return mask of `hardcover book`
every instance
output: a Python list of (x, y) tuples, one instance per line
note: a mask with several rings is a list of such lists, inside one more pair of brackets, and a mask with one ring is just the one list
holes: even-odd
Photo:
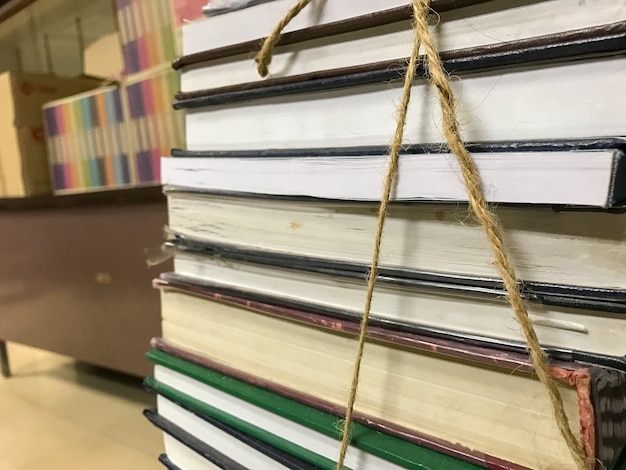
[[(170, 186), (212, 193), (216, 193), (358, 201), (375, 201), (381, 198), (380, 174), (388, 158), (388, 147), (354, 147), (232, 152), (172, 151), (173, 158), (163, 159), (163, 183)], [(481, 176), (487, 200), (494, 203), (555, 205), (608, 208), (626, 205), (626, 139), (595, 139), (575, 142), (508, 142), (471, 144), (470, 148)], [(398, 162), (402, 170), (397, 179), (391, 199), (395, 201), (429, 201), (448, 202), (468, 201), (457, 158), (444, 146), (404, 146)]]
[[(371, 260), (378, 207), (373, 203), (315, 200), (304, 198), (278, 198), (232, 194), (196, 193), (167, 189), (169, 229), (179, 241), (178, 246), (188, 245), (220, 247), (223, 252), (263, 253), (266, 258), (299, 258), (299, 264), (365, 272)], [(516, 206), (500, 205), (494, 209), (504, 228), (504, 242), (512, 251), (512, 258), (526, 287), (540, 292), (543, 284), (593, 287), (596, 294), (605, 293), (611, 298), (613, 290), (626, 291), (626, 251), (623, 244), (626, 231), (626, 214), (603, 211), (562, 210), (558, 207)], [(486, 287), (502, 287), (495, 267), (491, 264), (492, 254), (482, 228), (473, 217), (468, 205), (435, 203), (413, 204), (392, 203), (389, 208), (379, 274)], [(571, 256), (582, 252), (585, 256)]]
[[(264, 302), (358, 320), (362, 307), (362, 296), (366, 288), (367, 270), (357, 271), (349, 266), (342, 267), (332, 263), (312, 265), (294, 257), (269, 257), (257, 252), (241, 253), (199, 245), (193, 249), (174, 250), (174, 266), (177, 273), (163, 273), (161, 279), (176, 283), (200, 285)], [(504, 289), (477, 284), (447, 283), (444, 279), (411, 278), (400, 275), (385, 275), (379, 272), (377, 280), (377, 295), (372, 304), (372, 320), (426, 334), (461, 338), (488, 345), (524, 349), (523, 338), (516, 321), (511, 314)], [(528, 313), (542, 345), (554, 354), (617, 367), (626, 370), (625, 350), (623, 340), (626, 330), (626, 291), (606, 291), (605, 299), (600, 299), (594, 289), (553, 285), (544, 285), (536, 291), (524, 288), (521, 293), (527, 302)]]
[[(600, 0), (582, 5), (572, 0), (551, 0), (534, 3), (507, 0), (496, 2), (485, 2), (441, 13), (433, 24), (434, 36), (440, 54), (450, 71), (462, 71), (469, 67), (476, 68), (499, 62), (513, 63), (527, 61), (530, 56), (537, 60), (562, 60), (568, 57), (623, 51), (626, 10), (620, 0)], [(243, 90), (367, 71), (400, 68), (407, 63), (411, 50), (413, 30), (408, 14), (399, 21), (377, 25), (390, 19), (387, 11), (352, 20), (353, 30), (337, 34), (337, 25), (324, 31), (324, 26), (315, 26), (301, 31), (300, 42), (289, 40), (288, 44), (277, 47), (273, 53), (270, 77), (261, 77), (252, 65), (251, 57), (258, 49), (260, 40), (224, 48), (210, 49), (183, 57), (174, 62), (174, 67), (182, 71), (180, 99), (228, 91)], [(512, 48), (518, 50), (517, 58), (505, 57)], [(194, 27), (185, 27), (185, 34), (193, 35)], [(552, 21), (553, 15), (559, 15), (560, 22)], [(475, 58), (474, 64), (467, 63), (469, 58)], [(199, 45), (207, 48), (209, 43)]]

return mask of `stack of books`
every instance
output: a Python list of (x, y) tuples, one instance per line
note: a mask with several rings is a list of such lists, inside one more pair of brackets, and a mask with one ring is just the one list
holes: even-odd
[(197, 19), (206, 1), (194, 0), (160, 1), (118, 0), (116, 4), (122, 44), (116, 45), (123, 49), (124, 73), (120, 81), (90, 92), (47, 103), (44, 107), (45, 135), (53, 192), (59, 194), (115, 189), (160, 184), (160, 158), (175, 148), (185, 147), (183, 116), (172, 109), (171, 96), (180, 88), (178, 72), (171, 69), (170, 62), (180, 54), (180, 41), (178, 37), (183, 22)]
[(54, 193), (60, 194), (97, 188), (125, 187), (137, 182), (135, 171), (129, 157), (129, 141), (123, 113), (120, 92), (118, 86), (107, 86), (87, 93), (48, 103), (43, 108), (49, 162)]
[[(183, 28), (184, 55), (173, 65), (181, 71), (181, 87), (173, 106), (185, 110), (187, 147), (162, 160), (162, 178), (167, 194), (174, 270), (154, 281), (162, 296), (162, 338), (155, 338), (148, 356), (156, 368), (145, 384), (158, 394), (157, 408), (144, 414), (165, 433), (164, 464), (172, 468), (335, 469), (374, 243), (381, 184), (412, 41), (411, 2), (399, 0), (332, 0), (311, 3), (287, 26), (275, 52), (268, 80), (257, 77), (252, 58), (263, 38), (293, 5), (295, 0), (274, 0), (211, 16)], [(505, 243), (521, 278), (520, 289), (565, 404), (565, 411), (592, 468), (615, 468), (626, 440), (626, 161), (625, 157), (626, 9), (622, 0), (548, 0), (540, 2), (436, 0), (432, 24), (438, 46), (455, 91), (463, 135), (477, 163), (486, 192), (505, 230)], [(396, 185), (385, 229), (345, 469), (568, 469), (577, 467), (557, 427), (545, 389), (533, 373), (520, 328), (510, 308), (483, 229), (471, 215), (458, 165), (442, 140), (439, 105), (421, 66), (412, 93)]]

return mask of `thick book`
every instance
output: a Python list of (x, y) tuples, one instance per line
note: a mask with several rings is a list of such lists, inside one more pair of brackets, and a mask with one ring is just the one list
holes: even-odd
[[(204, 194), (167, 189), (169, 227), (172, 232), (182, 238), (243, 251), (263, 251), (268, 256), (303, 258), (301, 264), (336, 267), (363, 272), (370, 266), (378, 208), (377, 204), (290, 198), (249, 197), (245, 195)], [(517, 207), (499, 205), (494, 208), (504, 228), (504, 239), (520, 277), (528, 288), (541, 291), (541, 284), (581, 286), (593, 287), (597, 294), (606, 291), (610, 298), (612, 290), (626, 290), (626, 251), (623, 244), (626, 231), (626, 215), (604, 211), (554, 210), (548, 207), (527, 206)], [(415, 204), (392, 203), (389, 208), (381, 251), (380, 273), (434, 281), (501, 288), (497, 269), (492, 265), (493, 255), (481, 225), (476, 221), (467, 205), (431, 203)]]
[[(481, 72), (496, 72), (513, 68), (530, 67), (540, 64), (555, 64), (561, 62), (569, 62), (586, 58), (591, 60), (609, 56), (622, 56), (626, 50), (626, 21), (596, 27), (516, 41), (503, 42), (480, 47), (444, 51), (441, 56), (442, 66), (448, 74), (475, 74)], [(341, 67), (314, 72), (244, 83), (236, 82), (224, 86), (177, 94), (174, 108), (193, 108), (243, 102), (259, 99), (374, 84), (382, 82), (403, 80), (409, 58), (382, 61), (353, 66)], [(419, 60), (416, 75), (418, 80), (426, 73), (425, 60)]]
[[(363, 364), (359, 395), (355, 410), (355, 423), (366, 426), (364, 437), (371, 436), (371, 443), (393, 450), (384, 440), (395, 437), (414, 445), (397, 456), (433, 455), (417, 451), (429, 449), (490, 469), (553, 468), (571, 468), (570, 456), (556, 428), (547, 396), (540, 383), (530, 373), (528, 356), (468, 346), (448, 341), (437, 341), (370, 328)], [(237, 414), (227, 400), (196, 394), (199, 390), (173, 378), (172, 370), (267, 409), (263, 394), (272, 393), (340, 417), (344, 412), (346, 390), (358, 324), (326, 320), (322, 317), (298, 320), (279, 314), (265, 316), (256, 311), (254, 302), (242, 309), (224, 310), (212, 302), (204, 308), (203, 329), (223, 315), (233, 318), (213, 327), (220, 332), (211, 342), (196, 343), (191, 332), (183, 337), (153, 341), (156, 348), (197, 364), (190, 373), (189, 365), (162, 353), (152, 354), (152, 360), (162, 366), (155, 372), (158, 381), (192, 395), (200, 402), (218, 403), (222, 412)], [(608, 468), (612, 467), (623, 445), (620, 435), (623, 424), (624, 375), (614, 371), (562, 362), (552, 362), (550, 370), (559, 381), (567, 412), (576, 434), (580, 432), (586, 451)], [(284, 414), (288, 408), (275, 400), (270, 411), (300, 423), (303, 413)], [(236, 392), (223, 375), (255, 386), (243, 396)], [(353, 446), (362, 446), (360, 428), (353, 430)], [(225, 348), (235, 321), (238, 340)], [(239, 317), (245, 311), (250, 312), (247, 319)], [(267, 321), (275, 323), (267, 328), (261, 325)], [(337, 439), (340, 431), (335, 428), (332, 436)], [(373, 430), (383, 434), (372, 437)], [(432, 468), (453, 468), (433, 465)], [(244, 420), (252, 418), (239, 415)]]
[[(174, 423), (178, 423), (193, 434), (242, 463), (248, 468), (256, 470), (279, 468), (298, 470), (332, 470), (336, 468), (337, 439), (319, 433), (307, 427), (260, 408), (252, 408), (244, 400), (237, 400), (224, 392), (208, 389), (200, 383), (189, 382), (187, 376), (157, 364), (155, 368), (155, 377), (148, 377), (145, 381), (146, 387), (158, 393), (157, 400), (160, 413)], [(358, 449), (352, 446), (346, 468), (399, 470), (403, 467)], [(215, 427), (228, 430), (229, 442), (220, 436), (215, 436)], [(321, 419), (330, 417), (312, 408), (309, 414), (319, 415)], [(260, 456), (254, 449), (263, 449)], [(384, 444), (389, 444), (390, 439), (383, 439)], [(276, 396), (276, 401), (280, 403), (280, 397)], [(455, 459), (443, 458), (442, 461)]]
[(153, 410), (145, 410), (144, 415), (151, 423), (163, 432), (163, 437), (167, 458), (166, 462), (170, 462), (176, 468), (182, 468), (186, 470), (218, 469), (233, 470), (247, 470), (244, 466), (240, 465), (228, 456), (218, 451), (214, 447), (203, 442), (188, 430), (180, 427), (163, 417)]
[[(386, 146), (394, 132), (396, 103), (400, 101), (402, 90), (401, 73), (383, 71), (336, 77), (273, 87), (210, 96), (187, 101), (184, 106), (196, 106), (186, 112), (187, 148), (193, 151), (216, 151), (345, 147), (356, 146)], [(520, 67), (463, 74), (462, 81), (453, 81), (451, 85), (457, 98), (457, 107), (462, 136), (465, 141), (514, 141), (610, 137), (626, 135), (626, 127), (621, 116), (626, 104), (626, 95), (621, 92), (626, 78), (626, 58), (620, 54), (606, 58), (554, 63), (533, 63), (533, 67)], [(404, 138), (411, 144), (435, 143), (444, 140), (440, 129), (441, 113), (435, 90), (426, 80), (419, 80), (412, 86), (412, 99), (408, 111)]]
[[(239, 252), (201, 244), (178, 243), (173, 251), (175, 273), (165, 273), (160, 276), (165, 281), (187, 284), (200, 284), (209, 288), (269, 303), (358, 320), (362, 311), (368, 276), (367, 268), (360, 272), (331, 265), (308, 264), (306, 260), (289, 257), (268, 257), (261, 252)], [(379, 273), (377, 277), (377, 288), (371, 311), (373, 321), (431, 335), (470, 339), (478, 343), (504, 346), (515, 349), (524, 348), (524, 339), (502, 289), (485, 286), (446, 283), (441, 280), (428, 280)], [(626, 290), (614, 291), (601, 300), (594, 289), (544, 285), (542, 292), (521, 289), (530, 318), (536, 330), (541, 344), (555, 354), (610, 365), (626, 370), (626, 350), (623, 339), (626, 335)]]
[[(208, 18), (207, 19), (184, 26), (183, 56), (191, 56), (203, 53), (208, 48), (219, 51), (221, 56), (226, 56), (247, 51), (252, 47), (259, 47), (260, 40), (267, 36), (293, 5), (292, 0), (276, 0), (269, 2), (259, 2), (251, 7)], [(332, 0), (323, 2), (314, 2), (298, 15), (285, 27), (279, 44), (298, 42), (304, 38), (321, 37), (348, 31), (361, 27), (366, 22), (373, 26), (409, 18), (412, 12), (410, 4), (407, 0)], [(471, 4), (481, 2), (486, 0), (433, 0), (432, 7), (435, 11), (441, 12)], [(381, 11), (385, 14), (375, 15)]]
[[(432, 26), (438, 51), (448, 67), (455, 67), (455, 59), (475, 57), (486, 63), (501, 59), (506, 52), (516, 48), (519, 52), (517, 60), (533, 55), (538, 61), (619, 51), (623, 47), (626, 11), (619, 0), (602, 0), (582, 5), (571, 0), (550, 0), (521, 5), (519, 1), (486, 2), (442, 13)], [(216, 93), (221, 89), (231, 91), (334, 76), (357, 71), (396, 68), (406, 64), (411, 53), (413, 30), (410, 18), (397, 22), (304, 41), (275, 48), (269, 77), (261, 77), (254, 68), (251, 56), (259, 47), (258, 43), (250, 43), (236, 55), (224, 56), (224, 49), (211, 49), (179, 59), (174, 65), (182, 70), (180, 99), (209, 92)], [(556, 15), (563, 19), (557, 23), (551, 19)], [(372, 17), (368, 17), (364, 26), (370, 26)]]
[[(357, 201), (378, 201), (382, 194), (381, 175), (388, 161), (388, 147), (355, 147), (351, 148), (297, 149), (287, 151), (271, 150), (246, 152), (194, 152), (174, 150), (171, 158), (162, 158), (162, 181), (165, 185), (207, 192)], [(504, 203), (585, 206), (605, 208), (626, 205), (626, 139), (607, 139), (603, 141), (479, 143), (470, 145), (489, 202)], [(400, 173), (390, 199), (397, 201), (467, 201), (467, 193), (456, 156), (448, 152), (445, 146), (405, 146), (399, 158)]]
[[(316, 470), (316, 467), (297, 457), (282, 451), (209, 416), (203, 415), (176, 398), (171, 399), (159, 394), (157, 398), (157, 411), (148, 410), (143, 413), (154, 425), (163, 430), (165, 434), (170, 436), (187, 446), (191, 450), (203, 457), (205, 466), (195, 466), (200, 469), (211, 463), (218, 467), (236, 470), (252, 469), (256, 470), (271, 469), (310, 470)], [(149, 390), (156, 391), (147, 380), (146, 385)], [(184, 465), (185, 470), (190, 465)]]

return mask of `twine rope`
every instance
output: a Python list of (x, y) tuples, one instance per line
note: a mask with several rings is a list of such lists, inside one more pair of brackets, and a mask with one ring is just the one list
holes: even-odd
[(262, 77), (266, 77), (269, 73), (269, 65), (271, 64), (274, 48), (280, 39), (282, 31), (289, 23), (294, 18), (312, 1), (310, 0), (299, 0), (285, 15), (274, 28), (268, 37), (264, 41), (261, 49), (257, 54), (255, 58), (258, 73)]
[(337, 466), (338, 470), (342, 470), (350, 441), (350, 431), (356, 399), (368, 323), (378, 269), (383, 231), (386, 219), (391, 192), (398, 173), (398, 162), (402, 144), (406, 119), (411, 96), (411, 91), (417, 66), (421, 41), (420, 36), (414, 35), (413, 52), (410, 58), (404, 82), (402, 99), (397, 108), (397, 118), (395, 134), (390, 146), (390, 157), (383, 183), (383, 192), (379, 208), (376, 232), (371, 266), (369, 271), (365, 304), (362, 316), (356, 356), (354, 363), (353, 372), (343, 429), (341, 446)]
[[(397, 125), (390, 147), (390, 156), (379, 208), (374, 248), (354, 367), (345, 418), (340, 452), (336, 469), (342, 470), (350, 440), (350, 430), (357, 393), (366, 335), (380, 255), (382, 237), (390, 196), (398, 170), (398, 162), (419, 52), (422, 43), (426, 52), (426, 64), (431, 83), (436, 88), (442, 113), (443, 131), (447, 143), (451, 151), (457, 157), (472, 210), (484, 229), (495, 258), (494, 263), (503, 281), (508, 300), (525, 337), (533, 367), (538, 378), (545, 388), (551, 403), (557, 426), (579, 470), (588, 469), (588, 460), (580, 443), (572, 432), (561, 394), (554, 379), (550, 375), (547, 362), (519, 289), (515, 269), (504, 246), (502, 229), (495, 213), (491, 211), (486, 200), (478, 168), (462, 140), (456, 115), (455, 98), (446, 73), (432, 38), (427, 22), (430, 0), (412, 0), (414, 16), (414, 39), (412, 52), (405, 77), (402, 99), (397, 110)], [(278, 41), (282, 30), (312, 0), (299, 0), (278, 24), (265, 41), (261, 50), (256, 57), (257, 69), (261, 76), (267, 76), (274, 47)]]

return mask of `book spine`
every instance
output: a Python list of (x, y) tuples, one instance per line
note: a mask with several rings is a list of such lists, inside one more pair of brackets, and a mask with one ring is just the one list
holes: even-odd
[(114, 187), (117, 182), (115, 178), (115, 174), (113, 168), (113, 155), (111, 147), (111, 143), (110, 134), (111, 130), (108, 121), (106, 112), (105, 93), (100, 93), (95, 95), (93, 100), (94, 110), (98, 124), (97, 130), (103, 159), (102, 178), (104, 180), (107, 187)]
[(143, 184), (160, 182), (160, 160), (165, 155), (169, 155), (172, 147), (180, 147), (183, 140), (181, 121), (182, 117), (169, 104), (173, 92), (178, 88), (179, 74), (169, 69), (126, 86), (125, 91), (128, 106), (129, 124), (128, 128), (130, 132), (136, 164), (138, 182)]
[(123, 73), (127, 76), (152, 69), (158, 66), (170, 63), (180, 55), (180, 41), (177, 40), (176, 11), (169, 0), (119, 0), (117, 4), (117, 12), (125, 66)]
[(106, 98), (107, 112), (111, 124), (115, 174), (118, 186), (126, 186), (131, 184), (131, 171), (130, 166), (129, 153), (123, 138), (123, 130), (125, 124), (121, 101), (121, 94), (119, 89), (115, 89), (113, 93), (107, 94)]

